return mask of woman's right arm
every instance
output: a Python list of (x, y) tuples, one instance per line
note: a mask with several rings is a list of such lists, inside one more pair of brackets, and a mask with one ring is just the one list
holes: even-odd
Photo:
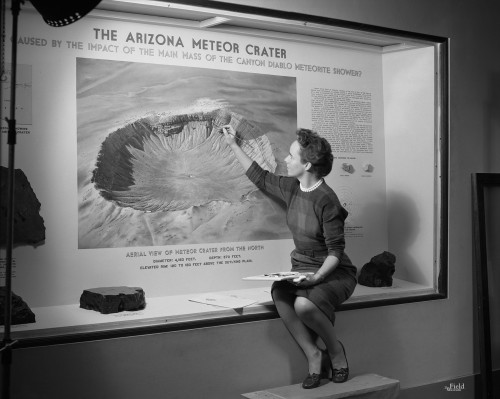
[(226, 142), (232, 150), (235, 156), (243, 168), (245, 173), (250, 167), (253, 161), (241, 148), (236, 141), (236, 132), (230, 125), (226, 125), (222, 127), (222, 131), (225, 137)]
[(234, 152), (235, 156), (243, 168), (246, 175), (257, 187), (275, 196), (281, 200), (286, 202), (286, 192), (290, 192), (290, 182), (286, 182), (286, 178), (282, 176), (278, 176), (268, 171), (263, 169), (246, 154), (236, 141), (237, 139), (235, 130), (231, 126), (227, 125), (222, 128), (222, 129), (226, 142)]

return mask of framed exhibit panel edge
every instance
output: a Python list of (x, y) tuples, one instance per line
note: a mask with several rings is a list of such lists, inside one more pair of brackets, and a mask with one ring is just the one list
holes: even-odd
[[(335, 157), (333, 170), (325, 179), (349, 214), (345, 224), (346, 251), (358, 269), (359, 283), (353, 295), (338, 311), (447, 298), (448, 160), (448, 39), (321, 17), (217, 2), (179, 2), (104, 0), (78, 23), (55, 29), (47, 26), (27, 3), (20, 13), (17, 68), (18, 152), (16, 167), (25, 180), (25, 206), (30, 209), (32, 235), (16, 245), (13, 290), (33, 311), (36, 321), (13, 325), (13, 335), (21, 346), (147, 333), (277, 318), (270, 294), (271, 281), (247, 279), (252, 276), (289, 271), (293, 242), (282, 203), (262, 193), (248, 180), (218, 130), (229, 122), (240, 134), (241, 146), (263, 169), (286, 176), (285, 159), (298, 127), (313, 129), (329, 141)], [(135, 307), (106, 312), (93, 310), (86, 298), (106, 290), (136, 290), (145, 301)], [(6, 93), (10, 66), (8, 58), (1, 93)], [(2, 141), (2, 166), (6, 159)]]
[(474, 252), (475, 286), (475, 306), (477, 310), (478, 336), (482, 398), (494, 398), (493, 371), (493, 361), (492, 356), (498, 346), (498, 335), (495, 331), (498, 324), (498, 309), (499, 303), (497, 291), (488, 287), (495, 287), (498, 280), (498, 274), (496, 270), (499, 258), (497, 247), (499, 228), (498, 198), (500, 193), (500, 173), (473, 173), (472, 178), (472, 201)]

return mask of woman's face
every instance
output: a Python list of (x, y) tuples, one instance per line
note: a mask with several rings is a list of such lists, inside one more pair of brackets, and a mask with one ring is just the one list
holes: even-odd
[(300, 145), (296, 140), (290, 145), (289, 155), (285, 158), (285, 162), (287, 167), (288, 175), (292, 177), (300, 178), (305, 172), (307, 163), (302, 163), (300, 155), (300, 151), (301, 149)]

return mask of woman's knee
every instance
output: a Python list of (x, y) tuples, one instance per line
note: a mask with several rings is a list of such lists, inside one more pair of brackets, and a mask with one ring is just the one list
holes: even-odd
[(318, 309), (317, 308), (309, 299), (302, 297), (297, 297), (294, 303), (294, 306), (296, 314), (303, 320), (311, 319), (315, 317), (315, 314)]

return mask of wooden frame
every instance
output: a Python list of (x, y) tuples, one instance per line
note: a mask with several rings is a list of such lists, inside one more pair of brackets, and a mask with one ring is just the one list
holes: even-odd
[(480, 366), (482, 397), (486, 399), (493, 398), (492, 359), (491, 351), (492, 347), (491, 338), (489, 277), (488, 264), (488, 243), (489, 239), (487, 229), (488, 218), (487, 201), (487, 190), (493, 188), (500, 188), (500, 173), (476, 173), (472, 175), (472, 209), (473, 213), (474, 243), (475, 295), (477, 312)]

